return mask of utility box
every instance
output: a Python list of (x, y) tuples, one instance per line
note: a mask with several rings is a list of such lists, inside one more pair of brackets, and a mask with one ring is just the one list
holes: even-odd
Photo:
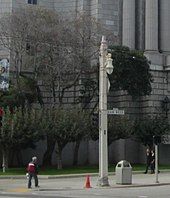
[(121, 160), (123, 161), (118, 162), (116, 166), (116, 184), (132, 184), (132, 168), (129, 162), (125, 160)]

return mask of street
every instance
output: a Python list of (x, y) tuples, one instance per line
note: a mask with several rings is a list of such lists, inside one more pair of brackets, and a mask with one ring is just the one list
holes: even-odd
[(2, 192), (0, 193), (0, 197), (4, 198), (21, 197), (41, 197), (46, 198), (50, 197), (61, 198), (66, 198), (64, 197), (71, 198), (112, 198), (110, 197), (119, 198), (169, 198), (170, 196), (170, 191), (169, 186), (159, 186), (155, 187), (151, 186), (152, 187), (143, 187), (131, 188), (127, 188), (119, 189), (121, 188), (107, 189), (73, 189), (75, 190), (67, 189), (62, 189), (47, 191), (37, 191), (24, 193), (22, 192), (18, 193), (6, 192)]
[(30, 190), (26, 188), (27, 184), (27, 179), (0, 179), (0, 198), (25, 197), (41, 197), (48, 198), (46, 197), (65, 198), (101, 198), (99, 197), (108, 198), (112, 197), (117, 198), (170, 198), (170, 173), (160, 173), (159, 176), (159, 184), (155, 184), (155, 175), (147, 174), (148, 175), (141, 174), (137, 174), (133, 175), (132, 185), (119, 185), (115, 184), (115, 176), (109, 176), (110, 187), (104, 187), (100, 188), (96, 186), (97, 181), (98, 177), (90, 177), (90, 181), (92, 188), (84, 188), (84, 184), (87, 179), (84, 177), (78, 177), (51, 179), (40, 177), (40, 188), (38, 189), (33, 186)]

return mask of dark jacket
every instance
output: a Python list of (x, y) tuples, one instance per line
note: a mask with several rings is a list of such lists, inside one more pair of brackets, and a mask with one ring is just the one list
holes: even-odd
[(146, 159), (146, 163), (149, 164), (150, 164), (152, 160), (152, 156), (150, 151), (148, 154), (147, 152)]

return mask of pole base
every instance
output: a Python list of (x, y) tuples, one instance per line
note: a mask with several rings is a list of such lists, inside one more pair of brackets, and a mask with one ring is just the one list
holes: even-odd
[(104, 178), (99, 178), (97, 183), (97, 187), (98, 186), (102, 187), (109, 186), (109, 184), (108, 177), (102, 177)]

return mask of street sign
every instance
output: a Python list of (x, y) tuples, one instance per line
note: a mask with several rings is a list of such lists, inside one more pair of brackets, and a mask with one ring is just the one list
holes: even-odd
[(114, 108), (111, 110), (107, 110), (107, 114), (112, 115), (124, 115), (124, 110), (119, 110), (118, 108)]

